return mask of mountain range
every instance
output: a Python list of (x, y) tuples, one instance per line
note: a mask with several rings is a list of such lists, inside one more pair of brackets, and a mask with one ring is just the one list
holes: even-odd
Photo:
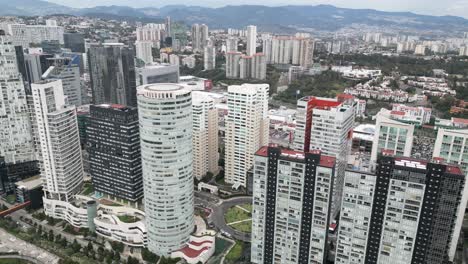
[(448, 30), (453, 31), (468, 31), (468, 20), (460, 17), (450, 16), (436, 16), (420, 15), (408, 12), (387, 12), (368, 9), (356, 9), (340, 8), (329, 5), (305, 6), (285, 6), (273, 7), (258, 5), (249, 5), (227, 6), (219, 8), (214, 8), (195, 6), (171, 5), (160, 8), (153, 7), (145, 8), (135, 8), (124, 6), (101, 6), (79, 9), (56, 4), (41, 0), (0, 0), (0, 15), (8, 15), (27, 16), (61, 14), (103, 17), (117, 19), (121, 18), (140, 20), (160, 19), (169, 15), (173, 21), (183, 21), (188, 24), (197, 23), (204, 23), (213, 28), (225, 28), (229, 27), (240, 28), (250, 24), (256, 25), (263, 29), (279, 27), (308, 28), (319, 30), (335, 31), (350, 25), (384, 26), (399, 29), (438, 31), (443, 32)]

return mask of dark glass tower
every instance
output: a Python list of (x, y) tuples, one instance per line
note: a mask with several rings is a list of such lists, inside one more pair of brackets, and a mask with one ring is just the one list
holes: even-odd
[(127, 200), (135, 203), (143, 197), (143, 192), (139, 130), (138, 113), (136, 108), (121, 106), (123, 105), (92, 105), (90, 108), (90, 115), (87, 125), (87, 139), (90, 167), (90, 171), (95, 189), (98, 194), (109, 195), (113, 197)]
[(72, 52), (85, 53), (85, 42), (83, 34), (76, 32), (66, 32), (68, 33), (64, 33), (64, 47), (70, 49)]
[(91, 80), (93, 100), (93, 104), (100, 104), (104, 103), (119, 104), (129, 106), (136, 106), (136, 82), (134, 56), (133, 51), (126, 47), (114, 44), (95, 47), (90, 48), (88, 54), (89, 67), (91, 76)]

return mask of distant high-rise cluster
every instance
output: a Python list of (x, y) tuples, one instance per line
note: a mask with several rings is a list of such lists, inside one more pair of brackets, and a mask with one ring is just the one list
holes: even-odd
[(267, 63), (276, 64), (288, 64), (299, 65), (305, 67), (310, 67), (313, 61), (314, 47), (314, 42), (311, 38), (289, 37), (274, 37), (270, 39), (265, 39), (263, 42), (263, 53), (265, 54)]

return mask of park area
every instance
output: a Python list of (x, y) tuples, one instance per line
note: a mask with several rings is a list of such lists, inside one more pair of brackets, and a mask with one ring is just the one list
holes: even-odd
[(244, 204), (240, 205), (237, 205), (230, 208), (228, 210), (225, 215), (225, 221), (227, 225), (241, 232), (248, 233), (252, 232), (251, 231), (252, 219), (252, 205), (250, 204)]

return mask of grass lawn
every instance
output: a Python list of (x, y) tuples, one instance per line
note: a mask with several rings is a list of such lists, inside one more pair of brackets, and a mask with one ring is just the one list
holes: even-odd
[(4, 259), (0, 259), (0, 264), (33, 264), (30, 262), (25, 260), (12, 258), (6, 258)]
[(140, 221), (140, 219), (138, 217), (134, 216), (125, 215), (122, 215), (118, 216), (119, 220), (125, 223), (134, 223)]
[(85, 183), (83, 188), (84, 188), (83, 192), (81, 193), (84, 195), (89, 195), (93, 193), (94, 193), (94, 188), (92, 184), (90, 183)]
[[(236, 206), (229, 208), (225, 215), (225, 220), (227, 224), (238, 221), (240, 221), (251, 218), (251, 213), (249, 213)], [(239, 206), (250, 212), (251, 212), (252, 208), (251, 209), (251, 204), (243, 204)]]
[(11, 194), (7, 196), (6, 195), (6, 200), (9, 204), (13, 204), (16, 203), (16, 196), (15, 194)]
[(237, 241), (233, 248), (232, 248), (226, 256), (226, 260), (231, 263), (235, 263), (242, 255), (243, 247), (244, 246), (243, 242), (239, 241)]
[(231, 225), (229, 226), (239, 231), (246, 233), (251, 233), (252, 225), (252, 221), (250, 220)]

